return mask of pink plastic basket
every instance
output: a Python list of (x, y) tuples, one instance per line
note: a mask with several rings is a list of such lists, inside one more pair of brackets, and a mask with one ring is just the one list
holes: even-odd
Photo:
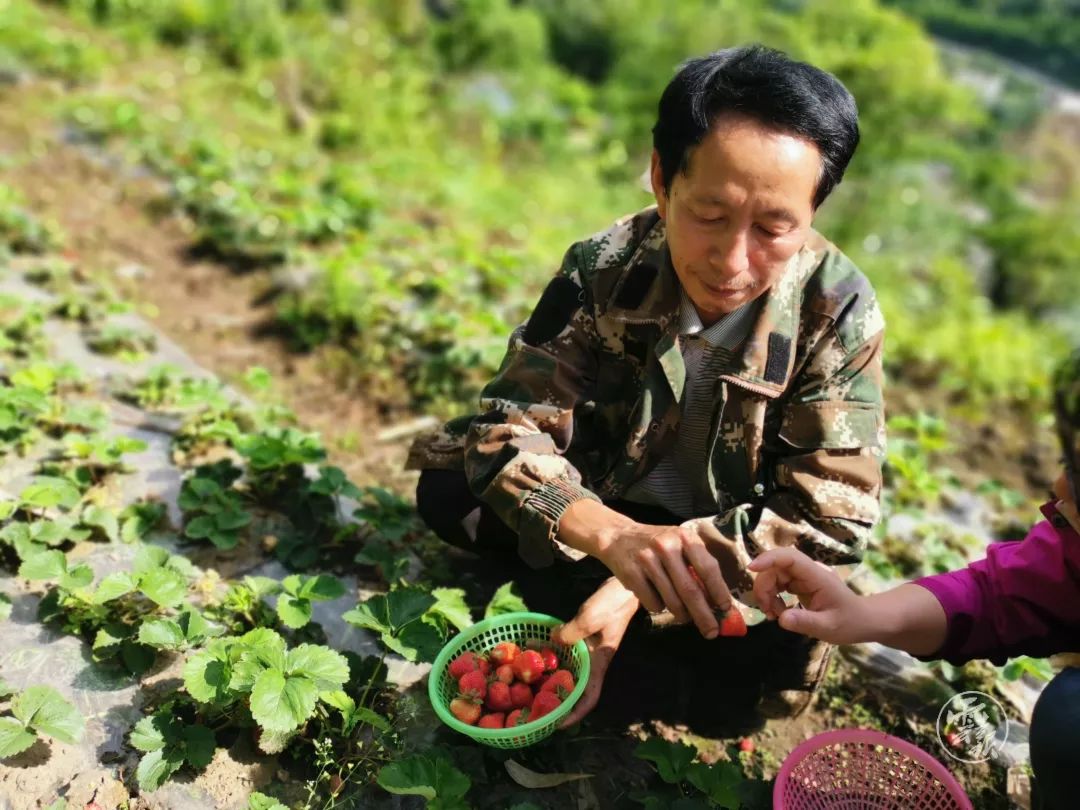
[(972, 810), (972, 805), (960, 785), (941, 763), (921, 749), (905, 741), (879, 731), (860, 729), (842, 729), (819, 734), (799, 745), (784, 761), (775, 783), (773, 795), (773, 810)]

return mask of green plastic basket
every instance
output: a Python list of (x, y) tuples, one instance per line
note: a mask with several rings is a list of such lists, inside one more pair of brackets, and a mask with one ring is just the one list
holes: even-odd
[[(429, 677), (429, 697), (438, 716), (445, 724), (479, 742), (496, 748), (515, 749), (532, 745), (551, 735), (581, 696), (588, 681), (590, 670), (589, 650), (583, 640), (567, 647), (550, 641), (551, 630), (564, 622), (554, 617), (541, 613), (519, 612), (505, 614), (479, 622), (457, 636), (444, 647), (436, 659)], [(560, 666), (574, 674), (575, 688), (557, 709), (536, 721), (508, 729), (483, 729), (463, 723), (450, 713), (449, 704), (458, 694), (457, 684), (448, 672), (449, 663), (466, 650), (482, 654), (501, 642), (510, 641), (524, 648), (526, 640), (541, 639), (550, 642), (550, 646), (559, 658)]]

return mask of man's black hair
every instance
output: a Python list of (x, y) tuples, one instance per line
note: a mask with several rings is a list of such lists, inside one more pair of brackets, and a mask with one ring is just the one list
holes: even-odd
[(718, 117), (729, 112), (746, 116), (768, 127), (813, 142), (821, 153), (822, 169), (813, 204), (816, 210), (840, 181), (859, 141), (858, 115), (854, 98), (836, 77), (810, 65), (791, 59), (781, 52), (759, 45), (720, 50), (710, 55), (688, 61), (667, 86), (659, 102), (658, 119), (653, 129), (653, 145), (659, 155), (665, 189), (669, 191), (675, 175), (686, 170), (691, 150), (700, 143)]

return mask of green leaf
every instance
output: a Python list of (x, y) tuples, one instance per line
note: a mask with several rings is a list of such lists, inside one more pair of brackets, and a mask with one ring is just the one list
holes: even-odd
[(60, 577), (59, 585), (66, 590), (76, 590), (87, 587), (92, 583), (94, 576), (93, 570), (87, 564), (80, 564), (68, 571)]
[(216, 741), (213, 732), (205, 726), (196, 724), (184, 727), (183, 731), (185, 759), (196, 769), (200, 770), (206, 767), (212, 759), (216, 748)]
[(136, 771), (137, 780), (141, 791), (155, 791), (174, 773), (184, 764), (183, 755), (175, 748), (151, 751), (142, 757)]
[(381, 633), (392, 633), (419, 618), (436, 602), (435, 597), (420, 588), (407, 586), (394, 589), (387, 594), (382, 594), (371, 597), (343, 615), (344, 620), (355, 625)]
[(258, 748), (263, 752), (267, 754), (278, 754), (284, 751), (287, 746), (298, 735), (298, 730), (295, 729), (285, 732), (270, 731), (266, 729), (261, 729), (258, 738)]
[(349, 679), (349, 667), (345, 658), (339, 653), (326, 647), (310, 644), (302, 644), (287, 652), (285, 670), (288, 675), (303, 675), (314, 681), (319, 690), (323, 691), (340, 688)]
[(11, 598), (4, 594), (0, 594), (0, 621), (7, 620), (11, 614), (13, 606)]
[(187, 522), (184, 532), (186, 537), (194, 539), (204, 539), (209, 537), (216, 529), (215, 521), (213, 517), (206, 515), (200, 515)]
[(12, 718), (4, 717), (0, 719), (0, 758), (7, 758), (20, 753), (30, 747), (36, 741), (36, 736), (26, 730), (22, 724)]
[(125, 667), (132, 673), (137, 675), (143, 673), (151, 667), (155, 659), (156, 652), (153, 648), (131, 640), (126, 640), (120, 644), (120, 654)]
[(56, 579), (62, 576), (67, 570), (65, 555), (61, 551), (49, 550), (37, 553), (23, 561), (18, 570), (18, 575), (23, 578), (34, 581)]
[(432, 663), (438, 655), (444, 643), (445, 639), (438, 629), (426, 623), (418, 621), (405, 626), (395, 637), (384, 633), (380, 637), (384, 644), (410, 661)]
[(310, 621), (312, 614), (311, 602), (307, 599), (298, 598), (284, 593), (278, 599), (276, 609), (277, 614), (283, 623), (288, 627), (295, 629), (303, 627)]
[(165, 568), (159, 568), (146, 571), (139, 578), (139, 590), (150, 599), (162, 607), (176, 607), (182, 602), (187, 593), (187, 583), (184, 577), (176, 572)]
[(429, 801), (437, 799), (448, 801), (463, 799), (471, 786), (471, 781), (444, 756), (436, 755), (417, 754), (382, 767), (377, 776), (377, 782), (383, 789), (393, 794), (420, 796)]
[(168, 563), (170, 555), (167, 550), (159, 546), (148, 544), (143, 544), (136, 553), (132, 566), (133, 573), (144, 573), (164, 566)]
[(354, 561), (358, 563), (377, 567), (384, 581), (391, 584), (403, 576), (408, 569), (409, 561), (407, 556), (396, 551), (384, 539), (372, 536), (355, 556)]
[(248, 588), (258, 597), (273, 595), (277, 593), (281, 590), (281, 583), (274, 579), (269, 577), (257, 576), (246, 576), (243, 580), (244, 586)]
[(102, 532), (109, 540), (114, 542), (119, 539), (119, 521), (115, 512), (95, 504), (90, 504), (83, 509), (80, 520), (83, 525), (100, 528)]
[(37, 476), (32, 481), (20, 494), (20, 499), (26, 506), (40, 508), (49, 508), (58, 507), (69, 509), (79, 503), (81, 496), (77, 487), (67, 479), (53, 476)]
[(285, 641), (279, 634), (272, 630), (265, 628), (257, 628), (240, 637), (240, 642), (245, 649), (245, 656), (251, 657), (266, 667), (283, 671), (285, 667)]
[(670, 784), (674, 784), (686, 778), (687, 769), (694, 760), (696, 752), (694, 748), (682, 743), (670, 743), (658, 737), (651, 737), (638, 745), (634, 752), (634, 756), (654, 763), (662, 780)]
[(239, 535), (233, 532), (216, 529), (210, 533), (208, 538), (215, 547), (224, 551), (230, 550), (236, 547), (239, 542)]
[(188, 657), (184, 667), (184, 685), (190, 695), (195, 699), (204, 703), (223, 703), (229, 694), (231, 671), (227, 660), (209, 651), (199, 651)]
[(365, 707), (359, 707), (351, 713), (350, 719), (370, 725), (380, 731), (388, 732), (392, 726), (386, 718), (370, 709)]
[(320, 693), (319, 698), (321, 701), (347, 715), (352, 713), (355, 709), (356, 705), (355, 701), (341, 689), (335, 690), (327, 690)]
[(258, 792), (254, 792), (250, 794), (247, 810), (289, 810), (285, 805), (273, 798)]
[(92, 647), (95, 652), (118, 646), (123, 641), (129, 638), (131, 634), (131, 629), (119, 622), (109, 622), (98, 629)]
[(145, 752), (159, 751), (169, 745), (176, 745), (182, 739), (179, 724), (174, 718), (161, 714), (143, 717), (133, 728), (128, 741), (135, 749)]
[(429, 613), (435, 613), (443, 617), (460, 631), (468, 629), (473, 623), (471, 613), (465, 599), (465, 590), (456, 588), (435, 588), (431, 593), (438, 601), (429, 609)]
[(526, 604), (514, 591), (513, 582), (508, 582), (499, 587), (486, 607), (484, 613), (484, 618), (486, 619), (512, 612), (523, 612), (528, 610)]
[(198, 611), (192, 608), (185, 611), (178, 616), (177, 622), (189, 644), (198, 644), (208, 638), (219, 636), (224, 632), (224, 628), (219, 625), (210, 622)]
[(689, 766), (686, 775), (687, 781), (707, 796), (716, 806), (730, 810), (738, 810), (741, 806), (739, 787), (745, 780), (739, 767), (731, 762), (718, 762), (712, 766), (701, 763), (694, 763)]
[(276, 670), (267, 670), (259, 675), (252, 689), (250, 703), (251, 714), (258, 724), (271, 731), (286, 732), (299, 727), (313, 714), (318, 697), (318, 689), (313, 681), (305, 677), (297, 676), (286, 677)]
[(216, 515), (213, 521), (218, 529), (224, 531), (232, 531), (249, 525), (252, 521), (252, 516), (249, 512), (238, 509), (229, 509)]
[(185, 646), (186, 640), (183, 630), (176, 621), (166, 618), (152, 619), (144, 621), (139, 628), (138, 635), (139, 642), (158, 649), (178, 650)]
[(333, 576), (320, 574), (303, 582), (297, 593), (299, 597), (316, 601), (326, 601), (339, 598), (344, 595), (346, 591), (345, 586), (340, 580)]
[(82, 737), (84, 721), (80, 713), (54, 688), (46, 686), (35, 686), (27, 689), (14, 698), (12, 704), (12, 713), (26, 726), (70, 744), (74, 744)]
[(135, 590), (135, 582), (127, 572), (115, 572), (104, 577), (95, 590), (92, 600), (94, 604), (103, 604)]

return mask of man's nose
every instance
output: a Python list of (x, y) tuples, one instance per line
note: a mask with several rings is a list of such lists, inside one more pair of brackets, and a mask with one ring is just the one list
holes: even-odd
[(747, 235), (744, 230), (738, 229), (726, 234), (714, 244), (710, 257), (710, 263), (717, 272), (728, 278), (734, 277), (748, 269), (749, 264)]

